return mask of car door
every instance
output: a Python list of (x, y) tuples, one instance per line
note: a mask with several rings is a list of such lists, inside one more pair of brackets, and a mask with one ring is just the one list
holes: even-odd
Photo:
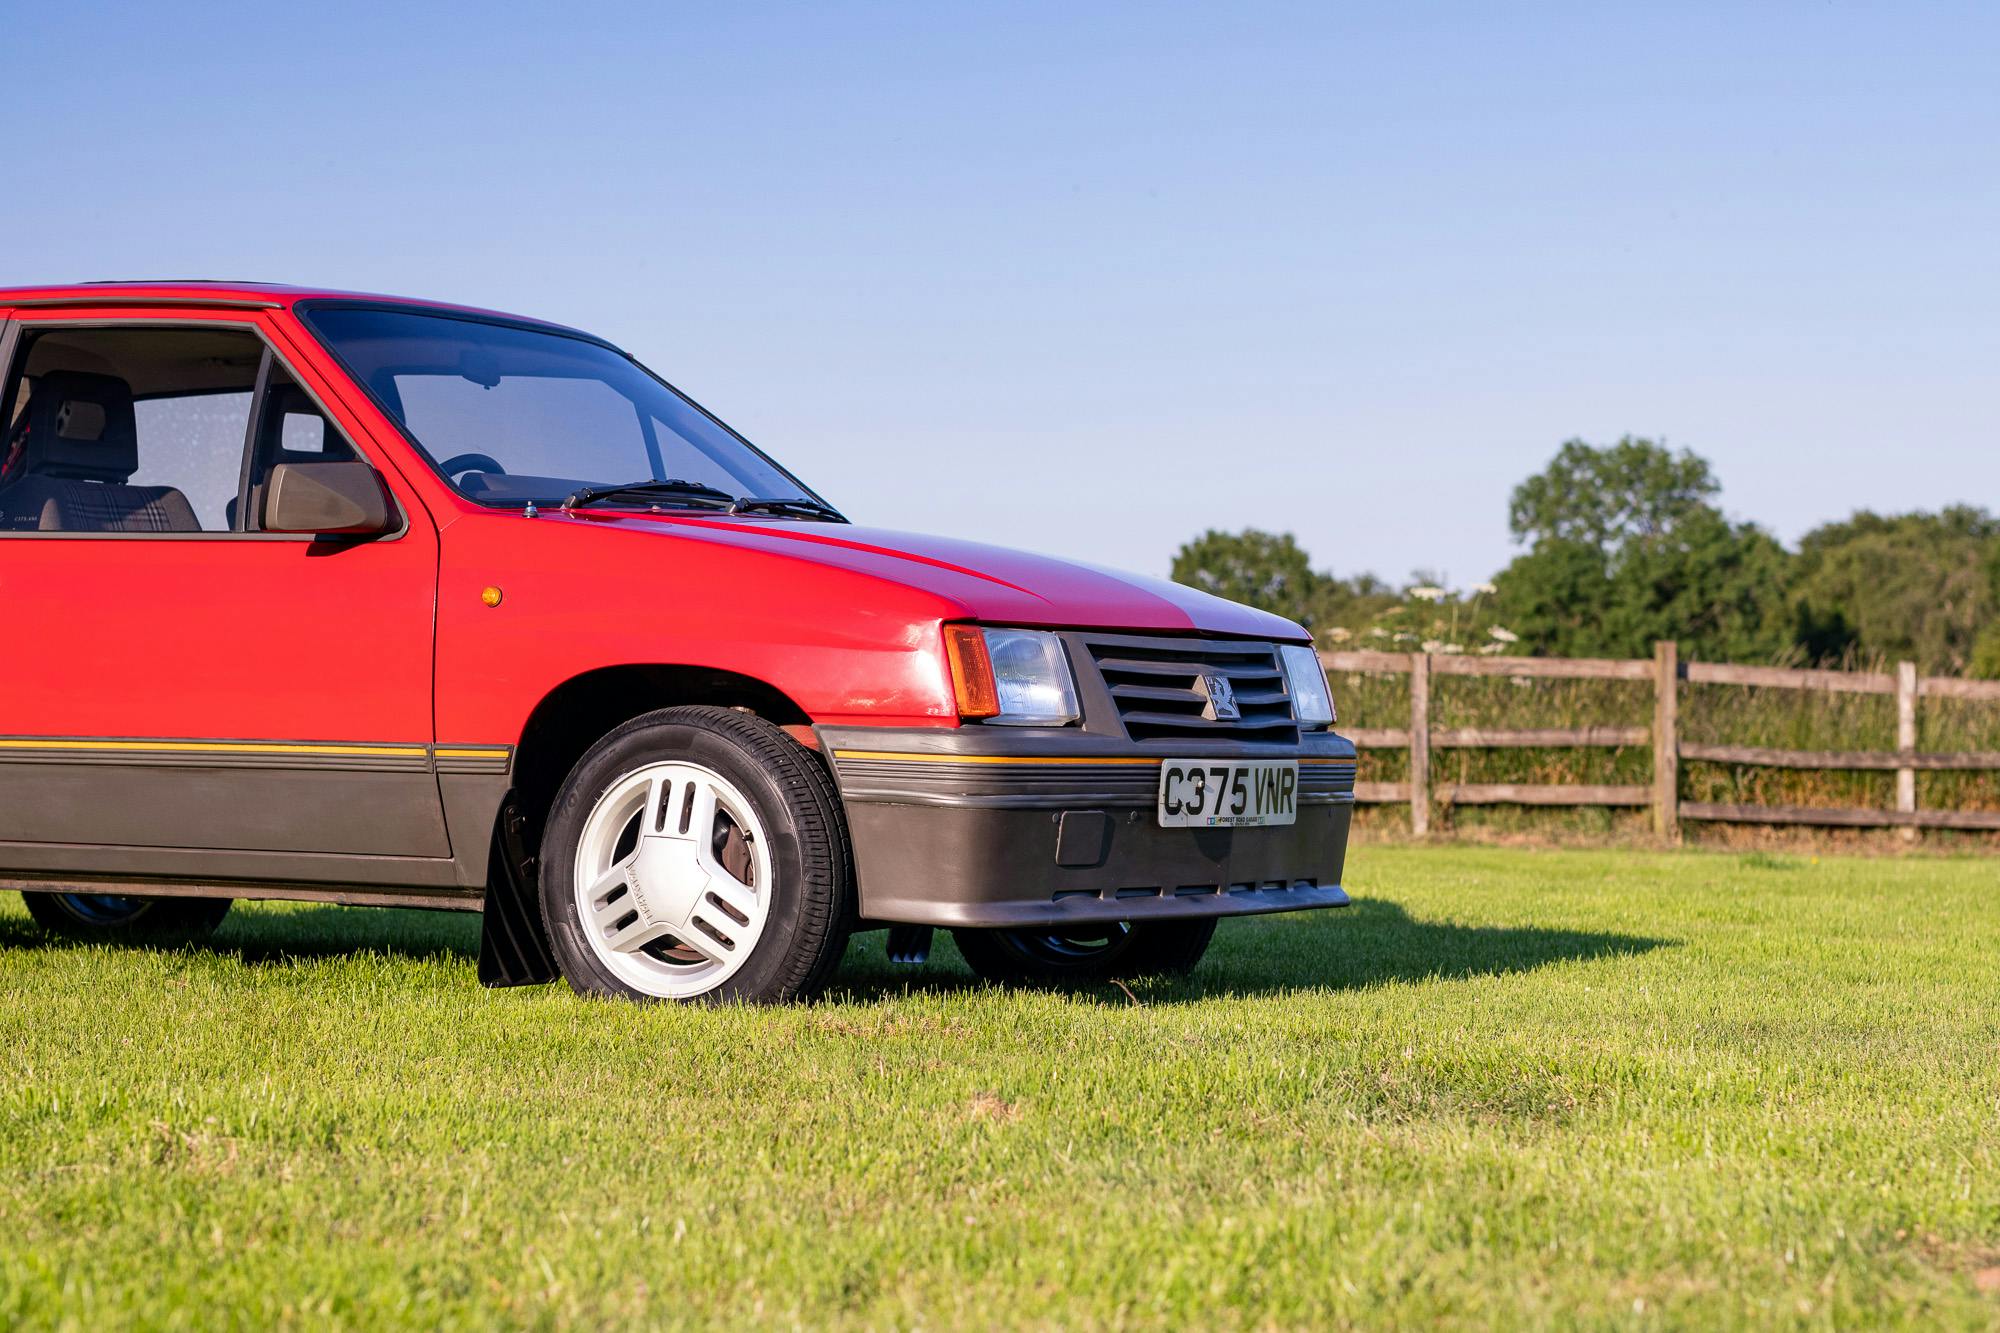
[[(437, 882), (450, 852), (431, 760), (431, 675), (437, 534), (419, 501), (335, 410), (328, 387), (277, 354), (254, 313), (199, 311), (129, 321), (21, 311), (4, 336), (0, 416), (8, 432), (0, 463), (0, 613), (7, 627), (0, 659), (0, 870), (408, 884)], [(400, 514), (396, 532), (362, 539), (263, 532), (256, 481), (273, 461), (362, 457), (377, 466)]]

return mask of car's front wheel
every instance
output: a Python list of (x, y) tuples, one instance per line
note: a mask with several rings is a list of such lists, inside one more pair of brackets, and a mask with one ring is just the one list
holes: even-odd
[(121, 945), (173, 946), (196, 942), (215, 931), (229, 911), (233, 900), (183, 897), (155, 898), (103, 893), (65, 892), (23, 892), (23, 899), (32, 919), (49, 933), (81, 942)]
[(717, 707), (681, 707), (648, 714), (619, 727), (587, 751), (556, 797), (543, 840), (540, 894), (544, 918), (559, 966), (578, 992), (651, 1000), (777, 1002), (799, 998), (819, 986), (838, 961), (851, 923), (852, 871), (844, 824), (830, 777), (818, 759), (772, 724), (749, 714)]
[(1141, 923), (1116, 922), (1049, 929), (954, 929), (952, 938), (969, 966), (983, 979), (1006, 984), (1087, 984), (1110, 979), (1154, 975), (1182, 976), (1193, 970), (1210, 943), (1217, 922), (1211, 919)]

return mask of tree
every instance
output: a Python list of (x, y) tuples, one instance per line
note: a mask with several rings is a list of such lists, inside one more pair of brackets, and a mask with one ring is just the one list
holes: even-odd
[(1370, 573), (1346, 579), (1312, 569), (1309, 558), (1291, 533), (1275, 534), (1248, 528), (1238, 534), (1212, 530), (1183, 545), (1174, 557), (1170, 575), (1176, 582), (1282, 615), (1308, 627), (1361, 623), (1401, 600), (1395, 590)]
[(1547, 468), (1519, 485), (1513, 493), (1509, 511), (1510, 528), (1517, 542), (1529, 543), (1547, 538), (1583, 542), (1613, 556), (1632, 539), (1662, 536), (1692, 515), (1707, 509), (1720, 488), (1707, 462), (1685, 449), (1677, 454), (1650, 440), (1625, 435), (1613, 446), (1597, 447), (1575, 438), (1565, 442)]
[(1320, 578), (1311, 567), (1309, 558), (1291, 534), (1275, 534), (1252, 528), (1235, 534), (1212, 529), (1179, 549), (1170, 568), (1173, 581), (1309, 624)]
[(1350, 577), (1340, 577), (1321, 571), (1316, 578), (1306, 617), (1302, 622), (1310, 627), (1359, 626), (1375, 619), (1390, 607), (1400, 604), (1402, 597), (1398, 590), (1375, 575), (1366, 572)]
[[(1974, 645), (1969, 674), (1982, 679), (2000, 679), (2000, 618), (1982, 630)], [(1996, 604), (2000, 606), (2000, 539), (1996, 539), (1990, 547), (1986, 562), (1990, 590)]]
[[(1292, 618), (1337, 640), (1353, 636), (1397, 647), (1438, 643), (1434, 651), (1515, 651), (1574, 656), (1647, 657), (1657, 639), (1676, 639), (1691, 659), (1756, 661), (1798, 657), (1835, 661), (1851, 655), (1914, 660), (1927, 672), (2000, 678), (2000, 517), (1971, 506), (1891, 516), (1862, 511), (1808, 533), (1795, 556), (1757, 525), (1730, 520), (1714, 503), (1721, 489), (1708, 462), (1694, 454), (1628, 435), (1609, 447), (1567, 440), (1544, 470), (1522, 482), (1511, 495), (1509, 521), (1516, 541), (1528, 547), (1471, 600), (1423, 585), (1400, 592), (1369, 574), (1344, 579), (1316, 569), (1291, 534), (1209, 531), (1180, 549), (1171, 568), (1175, 580)], [(1418, 574), (1418, 585), (1441, 582)]]
[(1537, 541), (1532, 550), (1514, 559), (1494, 580), (1498, 608), (1505, 625), (1518, 636), (1523, 650), (1557, 656), (1596, 656), (1614, 653), (1602, 614), (1610, 595), (1610, 577), (1605, 554), (1591, 542), (1550, 536)]
[(1792, 558), (1775, 538), (1753, 524), (1733, 522), (1706, 506), (1680, 519), (1670, 532), (1635, 540), (1615, 567), (1605, 632), (1618, 656), (1648, 656), (1655, 641), (1675, 638), (1690, 658), (1726, 661), (1770, 661), (1785, 654), (1792, 644), (1790, 608), (1785, 593)]
[(1984, 629), (1975, 643), (1966, 674), (1979, 679), (2000, 680), (2000, 621)]
[(1615, 564), (1592, 543), (1549, 537), (1515, 560), (1495, 579), (1499, 610), (1505, 624), (1538, 653), (1561, 656), (1646, 657), (1658, 639), (1677, 639), (1688, 657), (1711, 660), (1769, 660), (1784, 653), (1792, 638), (1783, 589), (1789, 557), (1777, 540), (1752, 524), (1733, 524), (1715, 510), (1706, 508), (1677, 522), (1672, 531), (1628, 542)]
[(2000, 520), (1978, 507), (1956, 506), (1939, 512), (1882, 516), (1865, 510), (1811, 531), (1801, 541), (1796, 585), (1798, 638), (1816, 658), (1835, 658), (1854, 651), (1883, 658), (1915, 660), (1925, 671), (1956, 674), (1970, 669), (1980, 636), (2000, 619)]
[(1753, 525), (1732, 523), (1709, 500), (1721, 490), (1707, 462), (1687, 451), (1675, 454), (1653, 441), (1629, 437), (1600, 448), (1575, 439), (1565, 442), (1547, 469), (1519, 485), (1510, 502), (1510, 525), (1517, 540), (1533, 544), (1496, 579), (1500, 610), (1510, 628), (1539, 653), (1644, 657), (1658, 638), (1678, 639), (1689, 657), (1768, 659), (1787, 650), (1791, 639), (1786, 589), (1788, 555), (1773, 538)]

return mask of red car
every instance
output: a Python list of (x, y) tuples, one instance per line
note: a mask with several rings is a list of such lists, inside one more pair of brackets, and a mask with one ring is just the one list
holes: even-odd
[[(892, 956), (920, 958), (940, 925), (986, 978), (1043, 981), (1189, 969), (1224, 916), (1338, 905), (1356, 768), (1306, 632), (1280, 618), (1167, 583), (960, 541), (854, 527), (804, 483), (610, 343), (553, 324), (441, 304), (254, 284), (176, 282), (0, 289), (0, 591), (10, 648), (0, 659), (0, 885), (20, 890), (43, 927), (85, 939), (187, 938), (214, 927), (237, 897), (484, 910), (481, 979), (496, 985), (566, 978), (581, 992), (650, 998), (786, 1000), (824, 981), (852, 931), (889, 927)], [(1033, 502), (995, 477), (996, 503)]]

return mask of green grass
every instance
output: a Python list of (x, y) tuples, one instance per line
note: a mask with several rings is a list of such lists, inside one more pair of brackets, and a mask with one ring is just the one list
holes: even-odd
[(1353, 909), (1228, 923), (1192, 982), (1054, 995), (975, 987), (946, 947), (923, 970), (890, 969), (876, 939), (856, 942), (829, 1003), (774, 1011), (707, 1011), (582, 1002), (560, 987), (490, 994), (475, 985), (473, 919), (324, 908), (241, 907), (209, 949), (164, 954), (52, 947), (33, 932), (13, 895), (0, 905), (0, 1326), (750, 1325), (1267, 1327), (1352, 1324), (1987, 1325), (1999, 1320), (2000, 1146), (2000, 908), (1993, 861), (1360, 847), (1350, 867)]

